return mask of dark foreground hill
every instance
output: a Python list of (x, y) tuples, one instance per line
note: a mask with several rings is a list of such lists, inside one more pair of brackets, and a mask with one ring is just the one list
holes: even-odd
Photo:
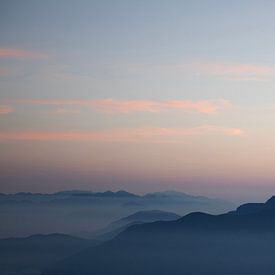
[(91, 247), (99, 242), (78, 238), (63, 234), (58, 234), (40, 235), (41, 234), (23, 238), (18, 238), (0, 239), (0, 275), (41, 275), (41, 270), (57, 261), (74, 254), (88, 247)]
[(86, 249), (77, 254), (57, 263), (45, 273), (53, 275), (86, 275), (90, 274), (103, 275), (149, 275), (212, 274), (230, 275), (235, 274), (245, 275), (262, 274), (275, 274), (275, 199), (272, 198), (264, 204), (258, 205), (246, 205), (239, 207), (236, 211), (221, 215), (211, 215), (203, 213), (193, 213), (185, 216), (175, 221), (157, 222), (131, 226), (114, 239), (99, 246)]

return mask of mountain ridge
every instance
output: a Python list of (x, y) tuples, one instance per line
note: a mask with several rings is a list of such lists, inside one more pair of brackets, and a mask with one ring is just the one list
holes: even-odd
[[(89, 248), (73, 256), (58, 263), (51, 270), (51, 274), (86, 275), (92, 272), (103, 275), (112, 274), (124, 275), (129, 274), (147, 275), (158, 274), (170, 274), (174, 275), (181, 274), (227, 274), (275, 274), (275, 260), (269, 256), (275, 252), (275, 216), (274, 199), (265, 202), (261, 212), (256, 209), (246, 214), (238, 212), (242, 205), (234, 211), (224, 214), (216, 215), (200, 212), (193, 212), (173, 221), (161, 221), (132, 225), (113, 239), (95, 248)], [(270, 270), (269, 273), (261, 273), (264, 265), (266, 270)], [(74, 266), (81, 267), (77, 271)], [(195, 258), (197, 262), (193, 263)]]

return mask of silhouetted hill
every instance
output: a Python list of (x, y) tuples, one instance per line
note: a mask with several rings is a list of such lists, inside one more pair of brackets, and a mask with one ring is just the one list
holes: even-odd
[(235, 210), (237, 211), (232, 211), (229, 213), (233, 214), (237, 214), (237, 215), (261, 213), (262, 215), (264, 214), (268, 214), (270, 211), (271, 213), (275, 212), (275, 196), (272, 197), (264, 203), (247, 203), (240, 206)]
[(264, 203), (247, 203), (238, 207), (235, 211), (231, 211), (230, 213), (232, 214), (236, 214), (243, 215), (256, 213), (261, 211), (264, 205)]
[(234, 213), (230, 213), (219, 215), (214, 215), (198, 212), (192, 213), (174, 221), (163, 221), (134, 225), (128, 228), (112, 240), (96, 247), (86, 249), (75, 255), (56, 264), (51, 270), (54, 275), (80, 275), (97, 274), (104, 275), (111, 274), (124, 275), (128, 274), (145, 275), (212, 274), (221, 274), (225, 275), (238, 274), (244, 275), (259, 274), (275, 274), (275, 263), (274, 259), (275, 249), (275, 218), (274, 199), (272, 198), (261, 207), (265, 210), (259, 211), (259, 204), (240, 207), (248, 207), (249, 211), (238, 210)]
[(102, 240), (107, 240), (111, 239), (123, 231), (127, 228), (135, 224), (139, 224), (148, 222), (161, 221), (169, 221), (178, 219), (182, 216), (180, 216), (174, 213), (164, 211), (156, 210), (150, 210), (146, 211), (139, 211), (126, 217), (120, 219), (114, 222), (113, 222), (106, 227), (96, 232), (79, 234), (82, 236), (90, 238), (94, 238)]

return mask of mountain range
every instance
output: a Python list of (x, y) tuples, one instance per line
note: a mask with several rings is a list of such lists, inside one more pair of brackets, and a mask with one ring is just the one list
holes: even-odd
[(0, 215), (1, 224), (0, 231), (0, 238), (5, 238), (17, 236), (23, 237), (39, 233), (46, 234), (50, 232), (61, 232), (69, 235), (78, 232), (96, 232), (107, 226), (111, 223), (119, 219), (140, 211), (149, 211), (155, 209), (179, 214), (181, 216), (194, 211), (206, 211), (213, 214), (222, 213), (234, 209), (235, 205), (226, 201), (198, 196), (194, 196), (179, 192), (171, 191), (159, 192), (142, 195), (135, 194), (122, 190), (116, 192), (110, 191), (100, 192), (96, 192), (77, 190), (67, 190), (50, 194), (24, 192), (12, 194), (0, 194), (0, 204), (1, 208)]
[(46, 274), (70, 275), (107, 274), (121, 275), (132, 274), (140, 275), (189, 274), (221, 274), (225, 275), (234, 274), (250, 275), (255, 274), (275, 274), (275, 196), (265, 203), (259, 204), (246, 204), (239, 207), (234, 211), (219, 215), (212, 215), (200, 212), (191, 213), (179, 219), (172, 221), (161, 221), (132, 225), (113, 239), (98, 246), (85, 249), (80, 252), (57, 263)]
[(78, 190), (66, 190), (62, 191), (53, 193), (42, 193), (22, 192), (6, 194), (4, 193), (0, 193), (0, 201), (4, 202), (6, 200), (13, 200), (28, 199), (31, 201), (35, 199), (43, 199), (41, 198), (48, 199), (58, 198), (89, 197), (115, 198), (144, 198), (149, 199), (164, 198), (171, 199), (171, 198), (199, 200), (209, 200), (211, 199), (201, 196), (195, 196), (187, 194), (182, 192), (174, 191), (166, 191), (160, 192), (148, 193), (144, 195), (140, 195), (129, 192), (122, 190), (115, 192), (109, 190), (102, 192), (97, 192)]

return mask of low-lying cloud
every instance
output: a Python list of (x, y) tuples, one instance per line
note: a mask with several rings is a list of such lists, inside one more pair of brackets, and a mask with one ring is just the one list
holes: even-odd
[(105, 99), (86, 100), (82, 99), (74, 99), (70, 100), (66, 99), (62, 99), (58, 100), (54, 99), (44, 100), (46, 99), (40, 99), (18, 100), (14, 103), (16, 104), (37, 105), (64, 106), (89, 107), (98, 112), (109, 113), (135, 113), (139, 112), (150, 113), (158, 113), (167, 111), (172, 110), (179, 110), (190, 111), (207, 114), (213, 114), (223, 109), (228, 108), (232, 104), (228, 101), (223, 99), (209, 100), (194, 101), (190, 100), (152, 100), (148, 99), (142, 100), (120, 100), (109, 98)]
[(147, 127), (139, 128), (117, 129), (102, 131), (91, 131), (93, 132), (77, 131), (60, 132), (52, 131), (28, 131), (0, 132), (0, 140), (5, 141), (59, 141), (104, 142), (140, 142), (163, 143), (177, 143), (184, 142), (189, 137), (209, 135), (216, 135), (237, 137), (241, 137), (245, 135), (245, 133), (242, 129), (236, 128), (229, 128), (212, 125), (204, 125), (199, 127), (187, 128), (169, 128)]
[(12, 107), (7, 105), (0, 105), (0, 115), (4, 114), (8, 114), (13, 112), (16, 110)]
[(39, 52), (33, 51), (17, 48), (0, 48), (0, 58), (27, 58), (36, 59), (47, 58), (47, 55), (43, 53)]

